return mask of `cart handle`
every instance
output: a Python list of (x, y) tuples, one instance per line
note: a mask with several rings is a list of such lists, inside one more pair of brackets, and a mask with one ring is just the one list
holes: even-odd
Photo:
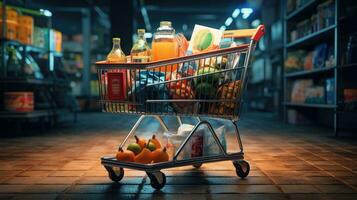
[(250, 29), (234, 30), (230, 30), (224, 31), (222, 38), (242, 38), (249, 37), (256, 42), (260, 40), (260, 38), (264, 35), (265, 31), (265, 27), (264, 25), (260, 25), (255, 29)]

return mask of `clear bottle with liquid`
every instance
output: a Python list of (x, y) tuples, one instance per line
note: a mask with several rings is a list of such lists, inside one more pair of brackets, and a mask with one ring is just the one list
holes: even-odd
[[(174, 58), (179, 56), (179, 50), (178, 43), (176, 38), (175, 31), (172, 27), (172, 23), (169, 21), (160, 21), (160, 26), (157, 30), (154, 36), (152, 43), (152, 60), (154, 61), (166, 59), (170, 58)], [(177, 65), (171, 65), (173, 66), (165, 67), (160, 67), (160, 71), (175, 71), (177, 67)]]
[(113, 38), (112, 41), (113, 41), (113, 45), (112, 49), (107, 56), (107, 62), (126, 62), (126, 57), (124, 53), (121, 48), (120, 43), (120, 38)]
[(138, 35), (138, 39), (134, 44), (131, 50), (131, 62), (138, 63), (149, 62), (151, 59), (151, 55), (150, 48), (145, 38), (145, 29), (138, 29), (137, 31)]

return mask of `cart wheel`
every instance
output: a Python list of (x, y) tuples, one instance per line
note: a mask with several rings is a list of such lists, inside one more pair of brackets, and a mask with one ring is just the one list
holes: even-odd
[(197, 169), (199, 169), (202, 165), (202, 163), (198, 163), (200, 164), (193, 164), (193, 167)]
[(233, 163), (236, 169), (236, 172), (239, 177), (243, 178), (247, 177), (250, 171), (250, 166), (248, 162), (244, 160), (240, 160), (238, 161), (234, 161)]
[(150, 179), (150, 183), (153, 188), (157, 190), (159, 190), (165, 186), (166, 182), (166, 178), (165, 174), (159, 171), (160, 172), (156, 172), (150, 173), (148, 172), (147, 174)]
[(112, 181), (117, 182), (118, 182), (123, 178), (124, 174), (124, 169), (120, 167), (114, 167), (108, 166), (104, 166), (108, 172), (109, 177)]

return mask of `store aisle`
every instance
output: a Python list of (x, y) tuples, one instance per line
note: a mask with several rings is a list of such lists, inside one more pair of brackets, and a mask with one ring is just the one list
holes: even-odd
[(243, 138), (246, 155), (246, 159), (251, 162), (251, 174), (244, 180), (237, 178), (231, 162), (204, 164), (202, 168), (198, 170), (188, 167), (176, 168), (164, 171), (168, 177), (167, 184), (160, 192), (154, 192), (150, 185), (149, 181), (142, 172), (126, 170), (124, 179), (118, 184), (113, 184), (107, 177), (107, 173), (100, 164), (99, 158), (104, 155), (112, 155), (117, 148), (118, 143), (123, 139), (135, 118), (126, 116), (97, 113), (79, 115), (79, 122), (75, 125), (52, 130), (42, 135), (0, 139), (0, 199), (16, 198), (47, 199), (65, 199), (69, 198), (88, 199), (98, 198), (107, 199), (111, 198), (126, 199), (161, 197), (158, 199), (292, 199), (357, 199), (357, 138), (337, 138), (330, 137), (330, 130), (317, 128), (302, 128), (285, 125), (271, 119), (267, 116), (260, 114), (243, 115), (243, 119), (239, 124)]

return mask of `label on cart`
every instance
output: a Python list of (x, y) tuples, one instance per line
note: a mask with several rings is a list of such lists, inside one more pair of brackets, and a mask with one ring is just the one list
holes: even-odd
[(191, 145), (192, 143), (191, 148), (192, 146), (191, 153), (191, 157), (199, 157), (203, 156), (203, 136), (199, 134), (197, 135), (193, 135), (191, 138)]
[(123, 71), (113, 72), (109, 72), (107, 73), (108, 85), (108, 96), (109, 100), (125, 100), (126, 96), (126, 74), (125, 70), (121, 70)]

